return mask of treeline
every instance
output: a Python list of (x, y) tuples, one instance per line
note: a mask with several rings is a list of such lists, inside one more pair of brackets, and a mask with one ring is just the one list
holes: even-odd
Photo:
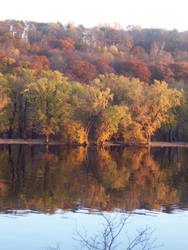
[(143, 81), (150, 83), (156, 80), (163, 80), (169, 83), (181, 80), (187, 81), (188, 75), (188, 31), (184, 32), (179, 32), (175, 30), (168, 31), (163, 29), (142, 29), (141, 27), (131, 26), (125, 30), (120, 27), (100, 26), (88, 29), (81, 25), (77, 27), (71, 24), (63, 25), (60, 23), (42, 23), (15, 21), (8, 21), (0, 22), (0, 72), (4, 73), (13, 72), (17, 72), (21, 67), (39, 70), (57, 70), (61, 72), (71, 80), (75, 80), (83, 83), (87, 83), (96, 78), (99, 74), (112, 73), (129, 77), (135, 77)]
[(86, 144), (90, 141), (100, 144), (110, 140), (128, 143), (149, 143), (152, 135), (156, 139), (173, 141), (188, 140), (188, 96), (187, 92), (188, 60), (188, 43), (187, 32), (168, 31), (157, 29), (142, 29), (138, 27), (130, 27), (126, 30), (109, 27), (95, 27), (89, 30), (83, 26), (63, 25), (59, 23), (42, 23), (11, 21), (0, 22), (0, 133), (3, 138), (46, 138), (46, 143), (51, 138), (57, 140), (61, 140), (67, 143)]
[[(50, 137), (56, 140), (61, 140), (70, 144), (74, 143), (79, 144), (87, 144), (91, 141), (101, 145), (107, 141), (119, 141), (128, 143), (149, 143), (152, 136), (159, 128), (164, 127), (161, 133), (170, 134), (170, 139), (172, 139), (173, 131), (179, 131), (178, 126), (183, 129), (183, 122), (187, 127), (187, 104), (182, 92), (174, 88), (169, 88), (166, 82), (155, 81), (150, 85), (135, 78), (130, 79), (123, 76), (119, 76), (112, 73), (98, 76), (97, 78), (85, 85), (75, 81), (70, 81), (58, 71), (44, 70), (40, 72), (30, 69), (22, 69), (15, 74), (8, 73), (0, 76), (0, 127), (1, 133), (4, 138), (36, 138), (45, 137), (47, 144)], [(185, 133), (182, 138), (186, 138)]]

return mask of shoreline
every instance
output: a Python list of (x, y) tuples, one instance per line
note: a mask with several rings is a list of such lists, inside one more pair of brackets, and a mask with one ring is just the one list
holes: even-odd
[[(14, 145), (14, 144), (16, 145), (18, 144), (23, 145), (21, 144), (28, 145), (47, 145), (44, 140), (40, 139), (0, 139), (0, 144), (10, 144)], [(56, 142), (52, 141), (51, 143), (50, 141), (48, 145), (66, 145), (66, 143), (60, 142)]]
[(170, 142), (158, 141), (154, 141), (152, 142), (151, 143), (151, 147), (188, 147), (188, 142)]
[[(0, 139), (0, 144), (14, 145), (48, 145), (46, 144), (46, 142), (44, 140), (40, 139)], [(171, 142), (157, 141), (153, 141), (150, 143), (150, 147), (188, 147), (188, 142)], [(103, 145), (104, 147), (109, 146), (120, 146), (139, 147), (148, 147), (147, 145), (143, 144), (124, 143), (117, 143), (119, 142), (113, 143), (108, 142)], [(71, 146), (71, 145), (68, 144), (64, 142), (52, 141), (47, 144), (50, 145), (57, 145)], [(80, 146), (84, 146), (85, 145), (76, 144), (72, 144), (72, 146)], [(95, 146), (97, 145), (92, 143), (89, 145), (95, 145)]]

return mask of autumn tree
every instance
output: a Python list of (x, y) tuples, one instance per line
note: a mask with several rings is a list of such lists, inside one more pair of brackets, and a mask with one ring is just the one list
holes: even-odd
[(113, 136), (117, 138), (118, 138), (118, 133), (120, 129), (121, 125), (123, 127), (127, 127), (127, 125), (131, 123), (131, 115), (130, 115), (128, 107), (124, 106), (120, 106), (116, 105), (112, 106), (112, 105), (108, 107), (101, 115), (98, 122), (98, 125), (95, 132), (96, 133), (97, 143), (98, 144), (102, 144), (106, 141), (109, 141), (111, 138)]
[(68, 38), (60, 41), (60, 45), (59, 45), (61, 50), (66, 54), (71, 56), (72, 54), (75, 49), (74, 42), (71, 38)]
[(175, 89), (169, 89), (167, 83), (163, 82), (155, 81), (155, 83), (149, 86), (144, 86), (140, 82), (139, 86), (135, 86), (136, 88), (132, 88), (128, 94), (130, 98), (133, 102), (130, 109), (132, 110), (133, 114), (133, 119), (141, 125), (144, 135), (147, 140), (147, 143), (150, 143), (151, 137), (157, 129), (161, 127), (162, 123), (166, 121), (168, 117), (167, 113), (170, 108), (180, 105), (182, 94), (181, 92)]
[[(2, 85), (0, 85), (0, 131), (2, 132), (6, 131), (7, 127), (7, 123), (8, 123), (7, 119), (6, 108), (9, 103), (10, 105), (10, 100), (4, 89)], [(1, 75), (0, 77), (1, 79)]]
[(180, 80), (182, 79), (186, 80), (188, 76), (188, 63), (172, 63), (174, 64), (170, 64), (169, 67), (172, 71), (174, 73), (174, 77), (176, 80)]
[(19, 71), (19, 74), (7, 74), (2, 78), (0, 78), (0, 83), (3, 87), (5, 92), (9, 98), (10, 99), (10, 103), (8, 104), (6, 108), (7, 124), (7, 130), (9, 138), (11, 138), (13, 134), (20, 137), (25, 137), (26, 135), (27, 119), (28, 121), (29, 109), (28, 111), (29, 106), (27, 98), (23, 95), (23, 91), (25, 90), (27, 84), (35, 79), (34, 73), (36, 73), (32, 70), (28, 69), (23, 69)]
[(175, 86), (178, 90), (182, 91), (182, 95), (181, 102), (179, 106), (173, 107), (168, 111), (168, 119), (163, 123), (161, 128), (158, 132), (158, 135), (160, 139), (170, 141), (186, 141), (188, 138), (188, 118), (187, 120), (188, 114), (188, 89), (187, 85), (184, 81), (180, 81), (178, 82), (174, 82), (176, 83), (170, 85), (173, 89)]
[(0, 61), (0, 67), (2, 72), (6, 74), (6, 73), (10, 73), (12, 70), (13, 66), (15, 63), (16, 62), (14, 58), (9, 57), (5, 56), (6, 57), (2, 57)]
[(128, 61), (123, 61), (125, 62), (115, 64), (115, 68), (117, 73), (120, 74), (125, 75), (131, 77), (135, 77), (140, 79), (140, 81), (144, 81), (145, 82), (150, 83), (151, 79), (151, 73), (149, 68), (147, 64), (141, 61), (138, 61), (130, 60)]
[(74, 60), (76, 61), (72, 61), (70, 70), (69, 70), (71, 75), (77, 80), (84, 83), (94, 79), (95, 78), (97, 73), (96, 68), (94, 65), (86, 61), (80, 60)]
[(50, 63), (47, 57), (45, 56), (35, 56), (32, 60), (32, 68), (39, 72), (43, 70), (47, 70), (46, 71), (50, 69)]
[(96, 122), (106, 109), (108, 106), (111, 99), (112, 101), (113, 96), (110, 92), (110, 89), (102, 90), (101, 90), (95, 86), (87, 86), (82, 88), (82, 99), (77, 109), (76, 110), (76, 115), (77, 119), (82, 121), (84, 125), (86, 137), (86, 143), (88, 143), (88, 138), (92, 128), (94, 129), (96, 125)]
[(98, 59), (95, 63), (97, 70), (99, 74), (112, 73), (114, 72), (114, 70), (109, 64), (108, 60), (104, 58), (99, 58), (101, 59)]
[(160, 63), (153, 65), (150, 66), (150, 68), (152, 75), (152, 79), (154, 80), (158, 80), (163, 81), (163, 80), (169, 83), (172, 83), (174, 80), (174, 76), (175, 76), (173, 71), (171, 69), (167, 63), (164, 63), (160, 62)]
[(25, 96), (29, 97), (29, 101), (32, 106), (33, 110), (32, 116), (33, 126), (34, 130), (40, 134), (45, 136), (47, 145), (49, 143), (49, 139), (50, 135), (54, 135), (59, 132), (62, 119), (65, 112), (66, 98), (66, 91), (68, 83), (65, 77), (63, 77), (61, 73), (57, 71), (41, 71), (40, 78), (35, 80), (35, 81), (28, 84), (27, 88), (24, 92)]
[[(182, 94), (181, 92), (175, 89), (168, 89), (167, 83), (163, 82), (155, 81), (155, 84), (149, 85), (134, 78), (130, 80), (131, 79), (121, 76), (117, 76), (113, 74), (109, 74), (105, 75), (101, 75), (94, 81), (96, 85), (101, 87), (103, 89), (110, 88), (112, 93), (114, 96), (114, 103), (118, 105), (124, 105), (128, 107), (130, 112), (133, 123), (130, 128), (132, 132), (133, 127), (137, 130), (137, 135), (140, 131), (140, 138), (144, 137), (149, 144), (151, 136), (157, 129), (161, 127), (162, 123), (167, 120), (167, 113), (169, 109), (176, 105), (180, 105), (180, 102)], [(128, 127), (124, 127), (123, 132), (127, 131)], [(133, 133), (131, 132), (130, 135)]]

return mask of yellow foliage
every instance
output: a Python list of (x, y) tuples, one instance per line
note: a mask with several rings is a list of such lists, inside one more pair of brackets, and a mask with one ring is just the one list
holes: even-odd
[(119, 54), (119, 50), (118, 49), (115, 45), (111, 45), (109, 48), (109, 50), (112, 54), (116, 55)]
[(16, 62), (14, 58), (8, 57), (3, 57), (2, 60), (3, 63), (7, 65), (10, 65)]
[(120, 126), (122, 127), (120, 127), (120, 132), (124, 140), (124, 142), (133, 143), (133, 144), (140, 143), (146, 143), (146, 139), (145, 139), (143, 134), (142, 127), (141, 125), (133, 121), (125, 127)]
[(63, 139), (69, 143), (71, 144), (73, 143), (80, 144), (84, 144), (82, 143), (86, 142), (86, 135), (85, 130), (81, 122), (77, 121), (66, 121), (66, 124), (64, 121), (64, 128), (62, 134)]
[(4, 107), (9, 103), (10, 103), (10, 100), (4, 90), (2, 86), (0, 86), (0, 113), (1, 113)]

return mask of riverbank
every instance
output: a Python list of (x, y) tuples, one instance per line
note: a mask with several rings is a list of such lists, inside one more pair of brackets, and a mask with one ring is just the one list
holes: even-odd
[[(0, 144), (17, 144), (34, 145), (44, 145), (46, 144), (44, 140), (40, 139), (0, 139)], [(158, 141), (154, 141), (149, 145), (152, 147), (188, 147), (188, 142), (168, 142)], [(146, 147), (146, 145), (142, 144), (135, 145), (135, 144), (130, 143), (126, 144), (122, 143), (107, 143), (103, 145), (106, 146), (133, 146)], [(49, 145), (68, 145), (68, 144), (64, 142), (51, 141), (50, 140)], [(74, 146), (81, 146), (79, 145), (75, 145), (74, 143)], [(95, 145), (94, 143), (93, 145)]]
[[(18, 144), (33, 145), (44, 145), (46, 144), (44, 140), (38, 139), (0, 139), (0, 144)], [(65, 143), (61, 142), (56, 142), (52, 141), (48, 143), (50, 144), (48, 145), (65, 145)]]
[(167, 142), (153, 141), (155, 142), (151, 142), (151, 147), (188, 147), (188, 142)]

